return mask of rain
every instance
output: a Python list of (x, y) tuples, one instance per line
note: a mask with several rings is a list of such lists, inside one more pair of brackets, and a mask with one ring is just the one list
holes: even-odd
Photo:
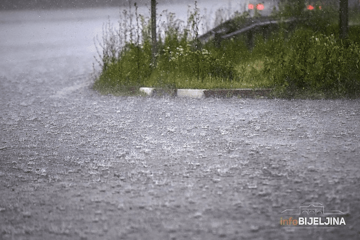
[[(359, 239), (360, 189), (360, 99), (314, 100), (257, 99), (245, 98), (207, 98), (197, 99), (166, 96), (159, 97), (102, 95), (92, 89), (94, 72), (98, 71), (94, 39), (102, 34), (103, 25), (109, 20), (116, 22), (120, 8), (127, 7), (128, 1), (43, 1), (2, 1), (0, 15), (0, 239), (282, 239), (299, 238), (320, 239)], [(327, 227), (286, 227), (279, 225), (280, 218), (288, 218), (282, 211), (289, 209), (297, 209), (307, 203), (321, 203), (327, 213), (337, 209), (347, 225)], [(191, 1), (170, 1), (159, 1), (158, 10), (174, 11), (179, 18), (186, 20), (186, 12)], [(220, 1), (201, 0), (198, 7), (214, 13)], [(235, 10), (246, 7), (249, 1), (230, 1), (225, 4)], [(141, 13), (148, 13), (147, 1), (139, 1)]]

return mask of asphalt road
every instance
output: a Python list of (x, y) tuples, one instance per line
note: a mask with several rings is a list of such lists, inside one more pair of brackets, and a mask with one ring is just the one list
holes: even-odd
[[(0, 22), (0, 32), (6, 31), (0, 42), (0, 149), (0, 239), (258, 239), (359, 239), (360, 209), (360, 100), (314, 100), (219, 99), (213, 98), (205, 99), (129, 97), (102, 96), (91, 90), (93, 54), (92, 39), (88, 39), (97, 23), (92, 20), (69, 21), (65, 18), (52, 21)], [(280, 219), (298, 218), (297, 211), (311, 203), (326, 212), (317, 216), (343, 218), (347, 225), (292, 225), (280, 225)]]

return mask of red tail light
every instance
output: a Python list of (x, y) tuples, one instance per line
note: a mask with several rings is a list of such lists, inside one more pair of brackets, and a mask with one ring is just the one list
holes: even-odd
[(311, 5), (308, 5), (307, 8), (309, 10), (313, 10), (315, 8)]
[(257, 10), (261, 10), (259, 11), (264, 10), (264, 5), (262, 4), (257, 4), (256, 8), (257, 6)]

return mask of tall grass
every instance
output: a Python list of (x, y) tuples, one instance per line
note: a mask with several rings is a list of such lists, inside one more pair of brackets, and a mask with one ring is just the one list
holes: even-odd
[[(138, 14), (137, 4), (129, 5), (128, 9), (121, 12), (117, 28), (109, 22), (103, 26), (103, 37), (98, 43), (102, 51), (98, 50), (98, 62), (101, 67), (101, 72), (94, 84), (94, 88), (105, 93), (111, 93), (122, 92), (135, 89), (141, 86), (171, 88), (218, 88), (271, 87), (275, 88), (277, 96), (286, 97), (292, 97), (305, 93), (314, 92), (316, 96), (327, 97), (357, 96), (360, 91), (360, 73), (359, 62), (360, 26), (351, 26), (348, 40), (343, 41), (338, 38), (337, 6), (329, 4), (321, 7), (321, 11), (318, 6), (312, 11), (308, 11), (301, 5), (294, 5), (285, 0), (279, 5), (279, 10), (273, 12), (273, 17), (282, 19), (295, 16), (302, 20), (292, 24), (282, 24), (269, 35), (264, 35), (261, 31), (254, 34), (254, 44), (250, 48), (247, 42), (246, 36), (241, 36), (219, 42), (211, 41), (202, 45), (198, 39), (200, 29), (209, 29), (208, 17), (200, 15), (200, 11), (195, 1), (194, 7), (188, 9), (188, 17), (186, 22), (178, 20), (174, 14), (165, 11), (160, 16), (158, 23), (158, 50), (156, 67), (152, 65), (151, 56), (151, 40), (150, 21), (149, 17)], [(218, 10), (217, 14), (216, 23), (224, 22), (225, 19), (233, 19), (227, 26), (234, 29), (250, 17), (248, 13), (241, 14), (225, 15), (226, 10)], [(359, 19), (359, 11), (352, 11), (350, 22)]]

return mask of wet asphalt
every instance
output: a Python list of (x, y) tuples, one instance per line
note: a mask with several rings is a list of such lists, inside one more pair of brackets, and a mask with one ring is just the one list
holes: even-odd
[[(93, 57), (79, 41), (74, 41), (82, 51), (74, 52), (77, 45), (60, 44), (56, 39), (39, 44), (31, 43), (28, 50), (25, 42), (17, 42), (14, 35), (13, 48), (9, 48), (9, 41), (0, 45), (4, 57), (0, 64), (0, 239), (305, 239), (359, 239), (360, 209), (360, 100), (302, 100), (218, 98), (196, 99), (165, 97), (158, 98), (102, 96), (91, 89)], [(346, 225), (336, 226), (280, 226), (280, 219), (289, 219), (283, 211), (291, 209), (293, 217), (297, 217), (296, 210), (311, 203), (321, 203), (327, 213), (339, 210), (334, 216), (344, 218)]]

